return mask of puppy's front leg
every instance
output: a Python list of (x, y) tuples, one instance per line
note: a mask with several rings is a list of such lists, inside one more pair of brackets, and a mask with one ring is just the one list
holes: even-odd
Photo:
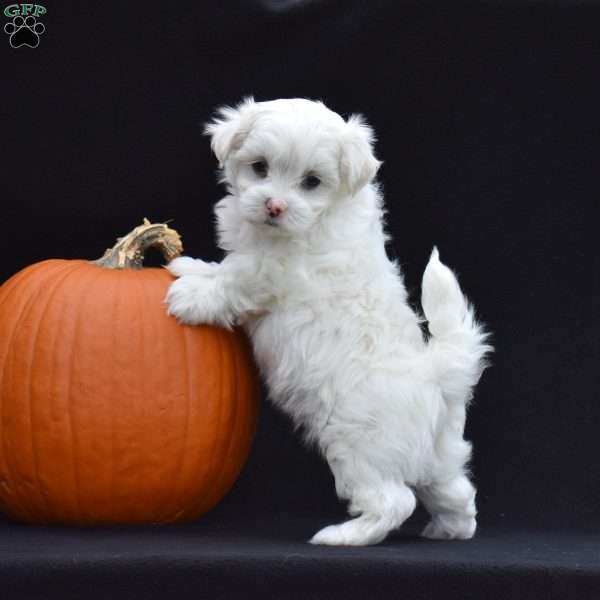
[(219, 325), (230, 329), (235, 323), (238, 317), (235, 299), (237, 283), (228, 267), (227, 259), (221, 263), (207, 263), (201, 260), (188, 257), (180, 257), (173, 260), (167, 267), (170, 272), (179, 278), (169, 287), (166, 299), (169, 314), (176, 317), (181, 322), (194, 325), (203, 323)]

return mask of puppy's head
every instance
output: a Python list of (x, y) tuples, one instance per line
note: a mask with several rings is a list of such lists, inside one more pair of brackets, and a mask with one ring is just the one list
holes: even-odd
[(238, 205), (238, 212), (243, 219), (274, 234), (293, 235), (308, 231), (333, 204), (354, 195), (373, 179), (380, 164), (373, 154), (373, 132), (360, 116), (354, 115), (346, 121), (320, 103), (303, 99), (291, 99), (260, 102), (247, 99), (234, 108), (225, 107), (220, 110), (216, 119), (207, 125), (206, 132), (212, 139), (212, 147), (222, 170), (223, 178)]

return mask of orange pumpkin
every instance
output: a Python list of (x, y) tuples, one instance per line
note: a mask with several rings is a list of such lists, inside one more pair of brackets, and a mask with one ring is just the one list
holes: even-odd
[(145, 222), (94, 263), (81, 260), (46, 260), (24, 269), (0, 287), (0, 507), (11, 517), (30, 522), (87, 525), (125, 523), (167, 523), (194, 519), (215, 505), (231, 487), (247, 458), (256, 425), (258, 390), (255, 368), (245, 336), (212, 326), (186, 327), (167, 315), (163, 301), (172, 277), (162, 268), (140, 268), (146, 246), (159, 245), (168, 260), (182, 251), (178, 234), (165, 225)]

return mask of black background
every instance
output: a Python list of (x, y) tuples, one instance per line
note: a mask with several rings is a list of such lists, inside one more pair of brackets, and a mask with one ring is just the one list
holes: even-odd
[[(414, 302), (418, 302), (421, 276), (432, 246), (437, 243), (444, 261), (458, 271), (463, 287), (494, 334), (493, 367), (484, 374), (469, 416), (467, 435), (474, 443), (473, 473), (479, 489), (480, 532), (527, 531), (595, 533), (600, 525), (600, 456), (598, 379), (599, 349), (599, 265), (596, 242), (600, 213), (600, 5), (589, 2), (408, 3), (391, 0), (255, 1), (239, 2), (46, 2), (45, 32), (37, 49), (9, 47), (7, 36), (0, 38), (3, 83), (1, 96), (2, 234), (0, 238), (0, 280), (33, 262), (51, 257), (94, 258), (146, 216), (152, 220), (173, 219), (189, 254), (211, 260), (220, 259), (213, 233), (212, 205), (222, 196), (214, 174), (216, 165), (201, 127), (217, 106), (251, 94), (258, 100), (298, 96), (321, 99), (339, 113), (362, 112), (375, 128), (392, 241), (389, 252), (401, 262)], [(344, 509), (335, 500), (332, 478), (319, 457), (303, 448), (286, 419), (264, 402), (255, 447), (239, 482), (206, 522), (240, 526), (259, 523), (263, 537), (278, 535), (302, 542)], [(290, 525), (297, 518), (306, 518), (307, 528)]]

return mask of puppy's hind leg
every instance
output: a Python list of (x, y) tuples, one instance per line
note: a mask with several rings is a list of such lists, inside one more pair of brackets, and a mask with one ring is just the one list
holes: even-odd
[(329, 460), (336, 482), (336, 490), (340, 498), (350, 501), (350, 515), (361, 515), (343, 523), (326, 527), (317, 533), (309, 542), (313, 544), (362, 546), (380, 543), (392, 530), (399, 527), (414, 511), (416, 504), (416, 499), (411, 489), (402, 483), (382, 479), (376, 471), (372, 471), (366, 466), (353, 461), (351, 465), (338, 459)]
[(389, 532), (399, 527), (414, 511), (416, 504), (416, 500), (412, 491), (406, 486), (392, 482), (382, 483), (377, 489), (358, 491), (352, 495), (351, 504), (356, 513), (361, 512), (360, 516), (337, 525), (328, 526), (318, 532), (309, 542), (313, 544), (361, 546), (380, 543), (387, 536)]
[(468, 539), (474, 536), (476, 528), (475, 488), (466, 475), (461, 474), (446, 481), (439, 481), (417, 490), (418, 497), (422, 501), (432, 518), (421, 534), (424, 538), (447, 540), (452, 539)]

